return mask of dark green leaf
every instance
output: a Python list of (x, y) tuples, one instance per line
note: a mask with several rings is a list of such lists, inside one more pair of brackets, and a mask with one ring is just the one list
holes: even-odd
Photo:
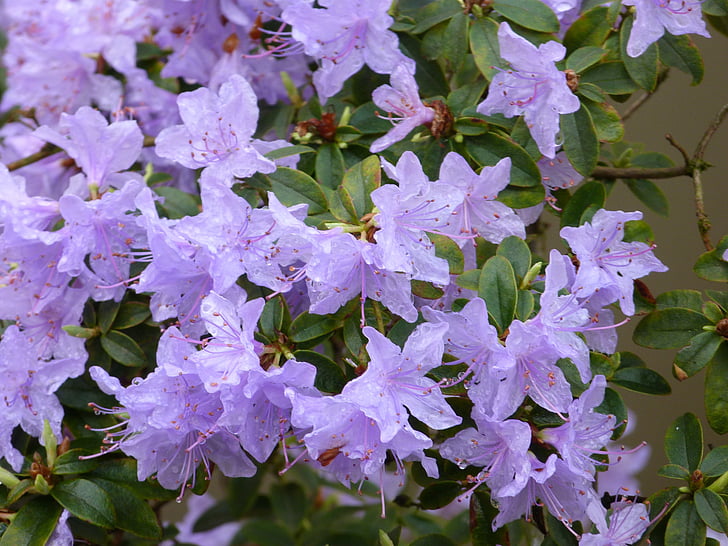
[(103, 334), (105, 334), (110, 330), (120, 308), (120, 302), (116, 302), (112, 300), (100, 302), (98, 308), (97, 319), (98, 323), (97, 324)]
[(728, 16), (728, 0), (706, 0), (701, 3), (701, 8), (704, 13), (709, 15), (718, 16)]
[(575, 72), (580, 73), (586, 69), (600, 61), (602, 57), (606, 54), (606, 51), (600, 47), (592, 46), (586, 46), (578, 49), (569, 55), (566, 59), (566, 68)]
[(701, 489), (695, 492), (694, 498), (696, 510), (705, 524), (714, 530), (720, 533), (728, 534), (728, 509), (720, 495), (708, 489)]
[(659, 310), (673, 308), (680, 308), (689, 309), (697, 312), (701, 312), (703, 303), (701, 294), (698, 290), (680, 289), (676, 289), (660, 294), (656, 299), (656, 308)]
[(240, 530), (231, 543), (233, 545), (254, 544), (258, 546), (277, 546), (295, 544), (292, 534), (284, 527), (270, 520), (259, 519), (255, 519), (247, 522), (241, 531)]
[(722, 282), (728, 282), (728, 263), (722, 259), (722, 253), (716, 249), (702, 254), (694, 265), (693, 270), (698, 277), (711, 281)]
[(477, 269), (473, 269), (465, 272), (457, 277), (456, 281), (455, 281), (457, 285), (463, 288), (476, 291), (478, 290), (478, 285), (481, 271)]
[(420, 494), (419, 499), (421, 507), (426, 510), (432, 510), (444, 507), (449, 504), (459, 495), (463, 492), (461, 486), (458, 482), (450, 481), (440, 481), (432, 485), (425, 487)]
[(71, 449), (61, 455), (57, 458), (52, 470), (54, 475), (62, 475), (79, 474), (89, 472), (97, 467), (100, 463), (99, 459), (79, 459), (80, 456), (88, 455), (91, 453), (82, 449)]
[(556, 16), (552, 10), (542, 2), (538, 0), (494, 0), (492, 7), (507, 19), (525, 28), (541, 32), (550, 33), (558, 32), (560, 25)]
[(291, 531), (295, 532), (299, 527), (306, 513), (308, 499), (302, 487), (298, 483), (293, 483), (276, 484), (272, 486), (270, 497), (271, 503), (275, 516), (288, 527)]
[(282, 159), (288, 157), (296, 155), (314, 152), (314, 149), (308, 146), (300, 145), (291, 145), (272, 150), (264, 154), (265, 157), (272, 160)]
[(466, 148), (469, 155), (478, 163), (483, 166), (494, 166), (505, 157), (510, 157), (512, 162), (510, 184), (519, 187), (542, 187), (541, 176), (536, 164), (527, 151), (508, 138), (502, 137), (492, 133), (467, 139)]
[[(607, 95), (603, 92), (601, 88), (591, 83), (584, 82), (580, 82), (576, 92), (580, 96), (586, 98), (593, 102), (600, 104), (607, 102)], [(581, 102), (584, 104), (584, 101)]]
[(9, 527), (5, 531), (0, 538), (0, 546), (44, 546), (55, 528), (63, 508), (52, 499), (46, 496), (40, 496), (31, 500), (18, 511)]
[(700, 422), (694, 414), (690, 413), (686, 413), (678, 418), (671, 424), (666, 433), (664, 443), (665, 452), (670, 463), (679, 465), (687, 469), (691, 472), (698, 468), (702, 459), (703, 447), (703, 434)]
[(457, 71), (464, 61), (468, 47), (468, 32), (469, 18), (461, 11), (453, 16), (448, 23), (444, 33), (444, 42), (440, 57), (446, 61), (451, 72)]
[(660, 349), (680, 348), (687, 345), (693, 337), (703, 332), (702, 328), (710, 323), (702, 314), (688, 309), (676, 308), (672, 308), (655, 311), (643, 318), (635, 329), (633, 336), (634, 342), (645, 347)]
[(290, 339), (296, 343), (313, 340), (329, 334), (340, 326), (337, 320), (325, 315), (318, 315), (305, 312), (300, 315), (292, 322), (290, 330)]
[(611, 382), (630, 390), (647, 394), (658, 395), (670, 394), (671, 390), (669, 383), (658, 373), (648, 368), (622, 368), (617, 370), (611, 378)]
[(714, 16), (706, 14), (705, 13), (704, 17), (711, 26), (716, 30), (725, 36), (728, 36), (728, 16)]
[(631, 79), (622, 62), (618, 61), (611, 61), (595, 65), (586, 70), (582, 75), (581, 82), (594, 84), (605, 92), (612, 95), (623, 95), (630, 94), (638, 89), (637, 84)]
[(192, 195), (170, 186), (158, 186), (153, 189), (158, 195), (162, 196), (164, 200), (161, 206), (167, 217), (173, 219), (179, 219), (188, 216), (196, 216), (200, 211), (200, 202), (198, 198)]
[(723, 434), (728, 433), (728, 343), (721, 343), (712, 360), (707, 369), (705, 384), (705, 398), (704, 400), (707, 419), (712, 429), (719, 434)]
[(494, 507), (488, 494), (484, 492), (481, 488), (473, 493), (470, 498), (470, 506), (471, 536), (473, 546), (491, 546), (495, 544), (503, 544), (508, 543), (502, 539), (505, 532), (504, 526), (498, 531), (492, 531), (492, 522), (498, 514), (498, 509)]
[(516, 312), (516, 318), (522, 321), (525, 321), (530, 318), (535, 306), (535, 302), (533, 294), (528, 290), (518, 290), (518, 298)]
[(570, 226), (576, 227), (580, 225), (583, 212), (591, 206), (603, 208), (606, 198), (606, 194), (603, 183), (593, 181), (582, 185), (572, 196), (563, 209), (561, 220), (561, 227)]
[(462, 8), (456, 0), (437, 0), (427, 4), (416, 12), (413, 16), (414, 20), (418, 23), (409, 31), (413, 34), (419, 34), (425, 31), (439, 23), (446, 20), (455, 15), (462, 12)]
[(690, 344), (679, 351), (676, 356), (674, 363), (689, 377), (693, 376), (705, 367), (712, 359), (724, 339), (715, 332), (702, 332), (691, 339)]
[(291, 319), (285, 299), (279, 295), (265, 302), (265, 304), (259, 320), (259, 332), (271, 341), (277, 341), (279, 333), (284, 332), (290, 324)]
[(113, 324), (113, 328), (116, 330), (121, 330), (133, 327), (145, 321), (150, 315), (150, 310), (148, 305), (140, 302), (129, 302), (121, 305)]
[(207, 509), (200, 515), (197, 518), (192, 529), (194, 533), (208, 531), (226, 523), (229, 523), (237, 519), (236, 514), (237, 506), (226, 500), (216, 503)]
[(515, 314), (518, 289), (513, 268), (508, 260), (501, 256), (495, 256), (487, 260), (480, 273), (478, 294), (486, 302), (489, 313), (500, 333), (504, 332), (512, 321)]
[[(604, 399), (600, 405), (595, 408), (596, 411), (605, 415), (615, 415), (617, 423), (626, 423), (628, 419), (627, 408), (622, 398), (618, 392), (608, 386), (605, 390)], [(612, 440), (615, 440), (619, 438), (623, 432), (625, 427), (624, 424), (619, 424), (612, 434)]]
[[(449, 94), (447, 100), (447, 104), (453, 114), (457, 116), (468, 107), (479, 102), (482, 96), (486, 86), (486, 81), (478, 77), (478, 80), (456, 89)], [(480, 123), (478, 128), (481, 132), (484, 124)], [(464, 121), (460, 123), (466, 123)], [(482, 134), (479, 132), (476, 134)]]
[(629, 179), (625, 179), (625, 183), (632, 193), (643, 203), (649, 208), (660, 215), (666, 217), (669, 215), (669, 205), (666, 197), (660, 187), (653, 182), (645, 179), (639, 180)]
[(350, 124), (355, 127), (364, 134), (373, 134), (384, 133), (388, 131), (392, 128), (392, 124), (385, 118), (380, 118), (375, 113), (382, 110), (372, 102), (367, 102), (356, 109), (353, 113), (350, 120)]
[(103, 465), (101, 465), (91, 472), (90, 475), (119, 483), (130, 488), (139, 496), (146, 499), (169, 500), (173, 499), (178, 495), (178, 491), (170, 491), (163, 488), (156, 482), (144, 481), (139, 481), (137, 475), (137, 465), (136, 460), (129, 458), (105, 460)]
[(456, 543), (454, 542), (448, 537), (444, 535), (440, 534), (433, 533), (422, 536), (410, 543), (410, 546), (456, 546)]
[(622, 58), (626, 69), (632, 80), (642, 88), (650, 92), (654, 91), (657, 85), (658, 67), (658, 53), (657, 44), (653, 43), (638, 57), (632, 57), (626, 53), (627, 44), (632, 31), (633, 19), (631, 16), (625, 18), (621, 26), (620, 41), (621, 58)]
[(725, 314), (719, 305), (711, 301), (708, 301), (703, 303), (701, 311), (710, 321), (717, 324), (721, 320), (725, 317)]
[(303, 172), (285, 167), (279, 167), (276, 171), (270, 174), (265, 175), (269, 182), (272, 190), (283, 205), (290, 207), (299, 204), (308, 204), (308, 214), (316, 214), (324, 212), (328, 209), (328, 203), (326, 197), (321, 188), (310, 176)]
[(582, 47), (589, 46), (601, 47), (612, 29), (607, 16), (608, 8), (601, 7), (597, 7), (582, 14), (569, 28), (564, 37), (563, 42), (568, 51), (574, 51)]
[(706, 529), (704, 524), (697, 512), (694, 503), (689, 500), (683, 500), (677, 506), (671, 515), (667, 525), (665, 536), (665, 544), (672, 546), (703, 546), (705, 542)]
[(108, 355), (116, 361), (125, 366), (136, 367), (140, 367), (146, 365), (146, 358), (144, 353), (137, 343), (129, 336), (116, 330), (112, 330), (100, 338), (101, 345)]
[(618, 142), (624, 137), (624, 127), (621, 121), (621, 117), (613, 106), (607, 103), (603, 99), (600, 101), (588, 100), (582, 101), (582, 105), (587, 108), (591, 116), (598, 140), (606, 142)]
[(511, 264), (517, 277), (522, 279), (526, 274), (531, 266), (531, 253), (529, 248), (525, 241), (518, 237), (514, 236), (509, 236), (502, 240), (497, 251), (497, 255), (502, 256), (508, 260)]
[(498, 71), (495, 67), (503, 69), (507, 66), (507, 62), (500, 57), (500, 52), (498, 39), (497, 35), (498, 31), (498, 23), (489, 18), (477, 20), (471, 25), (469, 35), (470, 45), (476, 65), (485, 78), (490, 81)]
[(706, 294), (709, 298), (715, 302), (722, 308), (724, 312), (728, 312), (728, 291), (706, 290)]
[(704, 65), (700, 52), (689, 36), (685, 35), (676, 36), (666, 32), (658, 42), (661, 61), (670, 66), (675, 67), (692, 76), (692, 85), (697, 85), (702, 81), (704, 74)]
[(447, 236), (435, 234), (428, 234), (428, 236), (435, 246), (436, 256), (445, 259), (449, 265), (449, 271), (451, 275), (458, 275), (464, 271), (464, 258), (463, 253), (457, 243)]
[(334, 361), (323, 355), (314, 351), (300, 350), (293, 353), (297, 360), (301, 362), (306, 362), (313, 365), (316, 369), (316, 373), (315, 384), (316, 388), (324, 392), (333, 393), (340, 393), (346, 383), (346, 379), (342, 370)]
[(567, 528), (565, 524), (548, 512), (546, 514), (546, 524), (548, 532), (548, 537), (553, 540), (555, 546), (577, 546), (578, 542), (571, 530)]
[(318, 149), (315, 163), (316, 177), (320, 184), (329, 188), (334, 189), (338, 187), (342, 181), (345, 169), (344, 159), (340, 148), (334, 143), (325, 143)]
[(508, 186), (501, 191), (498, 196), (498, 200), (508, 206), (515, 209), (531, 207), (539, 204), (543, 202), (545, 198), (545, 192), (543, 184), (538, 186), (525, 188), (523, 187), (516, 187)]
[(563, 138), (563, 146), (569, 160), (577, 171), (584, 176), (590, 175), (598, 160), (600, 148), (593, 122), (589, 111), (582, 105), (579, 110), (573, 113), (561, 115), (560, 121), (561, 131)]
[(661, 467), (658, 471), (658, 475), (668, 478), (673, 479), (677, 479), (687, 481), (690, 479), (691, 473), (685, 468), (679, 465), (675, 464), (666, 464)]
[(104, 528), (111, 528), (115, 527), (116, 515), (112, 501), (105, 490), (95, 483), (86, 479), (78, 479), (59, 483), (51, 491), (51, 495), (65, 508), (72, 514), (80, 519)]
[(349, 196), (356, 215), (357, 220), (372, 210), (373, 206), (370, 195), (376, 189), (381, 185), (381, 173), (380, 164), (378, 156), (371, 156), (348, 169), (344, 175), (342, 183), (342, 189)]
[(34, 483), (32, 479), (23, 479), (8, 491), (7, 497), (5, 502), (9, 505), (13, 504), (29, 491), (33, 487)]
[(703, 460), (700, 465), (700, 469), (703, 474), (708, 477), (716, 477), (728, 472), (728, 446), (720, 446), (709, 451)]
[(157, 539), (161, 537), (161, 529), (156, 515), (149, 504), (137, 496), (131, 489), (108, 480), (98, 479), (92, 482), (102, 488), (109, 496), (114, 506), (117, 516), (116, 527), (148, 539)]

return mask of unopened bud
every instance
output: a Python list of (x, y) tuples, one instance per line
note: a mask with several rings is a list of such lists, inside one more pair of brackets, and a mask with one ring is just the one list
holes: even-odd
[(728, 339), (728, 318), (722, 318), (716, 325), (715, 331), (724, 338)]

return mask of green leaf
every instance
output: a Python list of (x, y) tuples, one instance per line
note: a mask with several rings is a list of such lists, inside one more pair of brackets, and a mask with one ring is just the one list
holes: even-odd
[(676, 356), (674, 363), (689, 377), (693, 376), (705, 367), (712, 359), (724, 339), (715, 332), (702, 332), (691, 339), (690, 344), (679, 351)]
[(594, 84), (608, 94), (613, 95), (625, 95), (630, 94), (639, 89), (627, 72), (623, 63), (619, 61), (611, 61), (598, 64), (587, 69), (582, 75), (580, 82)]
[(528, 187), (528, 188), (508, 186), (501, 191), (498, 196), (498, 200), (508, 206), (515, 209), (531, 207), (539, 204), (543, 202), (545, 198), (545, 190), (543, 185), (535, 187)]
[(161, 206), (167, 217), (171, 219), (179, 219), (188, 216), (194, 216), (199, 213), (201, 204), (199, 198), (173, 187), (167, 186), (158, 186), (153, 189), (158, 195), (162, 196), (164, 200)]
[(666, 217), (669, 215), (669, 205), (666, 197), (660, 187), (653, 182), (645, 179), (639, 180), (629, 179), (625, 179), (624, 182), (631, 192), (644, 204), (649, 208), (661, 216)]
[(606, 198), (606, 194), (603, 183), (593, 181), (582, 185), (576, 191), (563, 209), (561, 219), (561, 227), (571, 226), (576, 227), (581, 224), (582, 215), (584, 211), (593, 206), (599, 208), (603, 208)]
[(411, 288), (413, 295), (426, 299), (434, 300), (441, 298), (444, 294), (443, 290), (433, 285), (432, 283), (419, 280), (411, 280)]
[(416, 12), (412, 17), (418, 23), (409, 31), (413, 34), (420, 34), (439, 23), (448, 19), (459, 13), (462, 13), (462, 6), (455, 0), (437, 0), (427, 4)]
[(599, 62), (607, 52), (607, 51), (600, 47), (592, 46), (586, 46), (576, 50), (566, 58), (566, 68), (579, 73)]
[(724, 312), (728, 312), (728, 291), (705, 290), (707, 296), (721, 307)]
[(140, 367), (146, 365), (146, 357), (144, 353), (137, 343), (129, 336), (116, 330), (112, 330), (100, 338), (101, 345), (106, 353), (116, 361), (125, 366), (134, 367)]
[(706, 0), (700, 4), (704, 14), (716, 16), (728, 16), (728, 0)]
[(316, 176), (320, 184), (329, 188), (334, 189), (341, 184), (345, 170), (345, 166), (344, 159), (339, 146), (334, 143), (324, 143), (317, 151), (315, 166)]
[(258, 546), (276, 546), (287, 545), (296, 543), (291, 533), (284, 527), (270, 520), (258, 519), (254, 519), (247, 522), (243, 528), (234, 538), (231, 544), (235, 545), (250, 544), (255, 544)]
[(508, 260), (513, 267), (514, 272), (517, 277), (521, 279), (525, 276), (531, 266), (531, 253), (529, 248), (525, 241), (518, 237), (514, 236), (509, 236), (502, 240), (498, 248), (496, 255), (502, 256)]
[(440, 481), (423, 489), (420, 494), (419, 499), (421, 507), (426, 510), (432, 510), (441, 508), (451, 503), (456, 497), (462, 493), (462, 488), (459, 482), (451, 481)]
[(560, 120), (561, 131), (563, 138), (563, 147), (569, 160), (577, 171), (584, 176), (589, 176), (598, 162), (600, 147), (592, 119), (588, 109), (581, 105), (578, 111), (568, 114), (561, 115)]
[(623, 139), (624, 133), (624, 128), (620, 116), (615, 108), (601, 99), (601, 101), (588, 100), (582, 101), (582, 105), (587, 108), (591, 116), (598, 140), (606, 142), (617, 142)]
[(518, 288), (513, 268), (508, 260), (501, 256), (494, 256), (487, 261), (483, 267), (479, 279), (478, 295), (485, 300), (489, 314), (499, 331), (499, 333), (503, 333), (511, 323), (515, 314)]
[(492, 7), (507, 19), (525, 28), (541, 32), (550, 33), (558, 32), (560, 25), (556, 16), (552, 10), (542, 2), (538, 0), (494, 0)]
[(445, 259), (449, 265), (449, 273), (452, 275), (458, 275), (464, 271), (464, 258), (463, 253), (459, 246), (450, 238), (446, 236), (437, 234), (427, 234), (431, 241), (435, 246), (435, 253), (437, 257)]
[[(577, 95), (583, 97), (599, 104), (607, 102), (607, 96), (601, 89), (601, 88), (593, 84), (584, 82), (580, 82), (578, 87), (576, 91)], [(584, 104), (583, 100), (581, 104)]]
[(469, 35), (470, 45), (476, 65), (487, 81), (491, 81), (493, 77), (498, 71), (495, 67), (504, 68), (507, 66), (507, 62), (500, 57), (500, 51), (497, 33), (499, 25), (493, 19), (487, 18), (485, 19), (478, 19), (471, 24)]
[(71, 325), (62, 326), (63, 331), (74, 337), (88, 339), (95, 337), (100, 333), (96, 328), (86, 328), (81, 326)]
[(101, 478), (115, 482), (130, 488), (139, 496), (146, 499), (167, 500), (175, 499), (179, 492), (166, 490), (156, 482), (146, 481), (139, 481), (137, 475), (137, 463), (135, 459), (129, 458), (116, 459), (105, 460), (103, 466), (102, 464), (89, 474), (95, 478)]
[(722, 342), (707, 369), (705, 381), (705, 390), (704, 401), (707, 419), (712, 429), (719, 434), (724, 434), (728, 432), (728, 344)]
[(0, 546), (44, 546), (55, 529), (63, 508), (46, 495), (34, 498), (20, 508), (9, 526), (0, 538)]
[(145, 321), (151, 314), (149, 306), (141, 302), (128, 302), (121, 305), (112, 326), (116, 330), (121, 330), (133, 327)]
[(680, 308), (689, 309), (698, 312), (702, 312), (702, 297), (700, 292), (696, 290), (684, 289), (676, 289), (660, 294), (656, 299), (656, 308), (659, 310), (673, 308)]
[(314, 152), (314, 149), (308, 146), (300, 145), (291, 145), (272, 150), (264, 154), (265, 157), (273, 161), (296, 155)]
[(722, 259), (722, 253), (717, 249), (701, 254), (693, 268), (693, 270), (697, 276), (706, 280), (720, 282), (728, 282), (728, 263)]
[(461, 11), (453, 16), (449, 21), (445, 30), (443, 46), (439, 58), (443, 59), (447, 62), (449, 69), (453, 72), (457, 71), (464, 61), (468, 50), (468, 32), (469, 18)]
[(516, 312), (516, 318), (524, 322), (530, 318), (535, 306), (535, 300), (533, 294), (528, 290), (518, 290), (518, 298)]
[(97, 324), (103, 334), (105, 334), (110, 330), (112, 325), (115, 320), (120, 308), (120, 303), (109, 300), (99, 303), (98, 308), (97, 319), (98, 323)]
[(658, 41), (660, 56), (660, 60), (669, 66), (674, 67), (692, 76), (692, 80), (691, 85), (695, 85), (700, 84), (704, 76), (704, 64), (699, 50), (695, 45), (690, 37), (686, 35), (675, 36), (669, 33), (665, 33)]
[(288, 207), (300, 204), (308, 204), (308, 215), (325, 212), (328, 208), (328, 202), (324, 193), (319, 185), (310, 176), (303, 172), (285, 167), (278, 167), (276, 171), (265, 176), (269, 182), (272, 190), (281, 203)]
[(714, 16), (706, 14), (705, 13), (704, 17), (711, 26), (716, 30), (725, 36), (728, 36), (728, 16)]
[(357, 219), (361, 218), (372, 210), (373, 206), (370, 195), (376, 189), (381, 185), (381, 170), (378, 156), (370, 156), (348, 169), (344, 175), (342, 183), (342, 189), (350, 199)]
[(97, 479), (93, 483), (101, 488), (109, 495), (117, 515), (116, 522), (116, 527), (144, 538), (157, 539), (161, 537), (162, 530), (159, 525), (156, 515), (148, 503), (134, 494), (132, 490), (115, 482), (101, 479)]
[(676, 308), (671, 308), (656, 311), (643, 318), (635, 329), (633, 336), (634, 342), (642, 346), (657, 349), (667, 349), (680, 348), (687, 345), (693, 337), (703, 332), (702, 327), (711, 323), (700, 313), (688, 309)]
[(116, 520), (116, 515), (112, 501), (110, 497), (105, 490), (95, 483), (86, 479), (77, 479), (58, 483), (51, 491), (51, 495), (65, 508), (73, 515), (85, 521), (104, 528), (114, 528)]
[[(628, 419), (627, 408), (622, 398), (618, 392), (608, 386), (605, 390), (604, 399), (600, 405), (595, 408), (596, 411), (605, 415), (615, 415), (617, 423), (626, 423)], [(624, 424), (619, 424), (612, 434), (612, 440), (615, 440), (619, 438), (623, 432), (625, 427)]]
[(433, 533), (422, 536), (410, 543), (410, 546), (456, 546), (456, 543), (446, 536), (442, 534)]
[(639, 57), (632, 57), (627, 54), (626, 49), (632, 31), (633, 23), (633, 17), (630, 16), (625, 18), (621, 26), (620, 39), (620, 45), (621, 57), (624, 63), (626, 69), (632, 80), (642, 88), (650, 92), (654, 91), (657, 85), (658, 67), (658, 52), (657, 45), (653, 42)]
[(33, 480), (29, 479), (23, 479), (18, 483), (8, 492), (6, 500), (7, 505), (13, 504), (29, 491), (34, 485)]
[(720, 533), (728, 534), (728, 510), (721, 496), (714, 492), (708, 489), (699, 489), (694, 496), (695, 507), (699, 516), (707, 526)]
[(708, 301), (703, 303), (701, 311), (710, 321), (717, 324), (721, 320), (726, 316), (724, 312), (719, 305), (711, 301)]
[(689, 481), (691, 474), (687, 469), (682, 466), (675, 464), (666, 464), (661, 467), (658, 471), (658, 475), (668, 478)]
[(666, 433), (664, 441), (665, 452), (670, 463), (679, 465), (687, 469), (691, 472), (698, 468), (702, 459), (703, 447), (703, 434), (699, 419), (693, 413), (686, 413), (678, 418), (671, 424)]
[(609, 34), (613, 30), (607, 16), (608, 10), (604, 7), (597, 7), (582, 14), (569, 28), (564, 37), (563, 43), (568, 51), (574, 51), (585, 46), (592, 46), (601, 47)]
[(705, 477), (716, 477), (728, 472), (728, 446), (720, 446), (709, 451), (701, 463), (699, 468)]
[(292, 322), (290, 330), (290, 339), (295, 343), (299, 343), (316, 339), (331, 334), (334, 330), (340, 326), (339, 322), (329, 316), (312, 314), (305, 312), (301, 314)]
[(265, 302), (259, 321), (259, 332), (271, 341), (277, 341), (279, 333), (284, 332), (290, 324), (291, 318), (285, 299), (279, 295)]
[(611, 378), (611, 382), (630, 390), (647, 394), (658, 395), (665, 395), (671, 393), (671, 388), (668, 382), (657, 372), (648, 368), (638, 368), (621, 368), (617, 370)]
[(388, 131), (392, 128), (392, 124), (385, 118), (379, 118), (375, 113), (382, 110), (372, 102), (368, 102), (355, 109), (350, 120), (350, 124), (355, 127), (364, 134), (375, 134), (384, 133)]
[(91, 452), (81, 449), (72, 449), (58, 456), (51, 472), (55, 475), (62, 475), (79, 474), (89, 472), (99, 466), (100, 462), (98, 459), (79, 459), (80, 456), (89, 455)]
[(275, 516), (288, 527), (291, 531), (295, 532), (299, 527), (306, 513), (308, 500), (303, 488), (299, 484), (291, 482), (292, 483), (275, 484), (271, 489), (270, 499)]
[(498, 509), (494, 507), (488, 494), (480, 488), (473, 493), (470, 498), (470, 526), (472, 542), (473, 546), (491, 546), (495, 544), (504, 544), (508, 543), (503, 536), (506, 532), (506, 528), (502, 527), (497, 531), (492, 531), (492, 522), (498, 514)]
[(455, 283), (459, 286), (466, 289), (477, 291), (479, 284), (478, 285), (481, 271), (477, 269), (472, 269), (465, 272), (457, 277)]
[(703, 546), (705, 542), (706, 529), (705, 525), (698, 514), (693, 502), (689, 500), (683, 500), (677, 506), (671, 515), (667, 525), (664, 544), (672, 546)]
[(466, 149), (469, 155), (478, 163), (483, 166), (494, 166), (505, 157), (510, 157), (512, 162), (510, 185), (520, 187), (542, 187), (540, 171), (527, 151), (510, 139), (491, 133), (467, 139), (466, 144)]
[[(470, 83), (452, 91), (447, 98), (447, 104), (454, 115), (458, 115), (467, 108), (479, 102), (483, 94), (487, 84), (484, 79), (478, 78), (477, 81)], [(482, 122), (477, 128), (479, 131), (475, 134), (482, 134), (483, 130)], [(463, 119), (461, 127), (468, 124)]]
[(303, 350), (299, 350), (294, 353), (297, 361), (306, 362), (312, 365), (316, 368), (315, 387), (321, 391), (331, 393), (340, 393), (346, 383), (346, 379), (342, 370), (334, 361), (323, 355), (314, 351)]

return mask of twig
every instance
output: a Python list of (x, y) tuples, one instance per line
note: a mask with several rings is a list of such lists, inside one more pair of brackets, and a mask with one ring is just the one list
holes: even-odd
[(654, 93), (646, 92), (633, 102), (625, 111), (621, 116), (622, 121), (626, 121), (628, 119), (649, 99), (654, 95)]
[(691, 169), (689, 165), (683, 165), (681, 166), (659, 168), (651, 168), (629, 167), (625, 168), (597, 166), (591, 173), (591, 177), (604, 180), (629, 179), (661, 179), (672, 178), (680, 176), (691, 176)]

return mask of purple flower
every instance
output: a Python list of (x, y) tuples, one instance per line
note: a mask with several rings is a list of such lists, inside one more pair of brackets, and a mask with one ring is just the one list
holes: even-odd
[(627, 544), (635, 544), (645, 531), (653, 522), (649, 517), (649, 509), (645, 504), (625, 500), (612, 503), (608, 526), (606, 520), (606, 512), (599, 501), (592, 501), (587, 509), (587, 514), (597, 527), (598, 534), (583, 534), (580, 540), (580, 545), (591, 546), (621, 546)]
[(261, 155), (251, 144), (252, 135), (256, 128), (258, 116), (257, 100), (250, 86), (241, 76), (233, 75), (229, 80), (220, 86), (219, 93), (215, 94), (203, 87), (191, 92), (179, 94), (177, 103), (184, 125), (178, 125), (162, 130), (156, 139), (156, 152), (161, 157), (173, 160), (190, 169), (205, 168), (210, 179), (231, 187), (236, 177), (245, 178), (257, 172), (269, 173), (275, 170), (275, 164)]
[(377, 422), (381, 430), (382, 441), (387, 442), (393, 439), (400, 430), (411, 431), (407, 421), (410, 414), (434, 429), (445, 429), (460, 423), (461, 419), (447, 403), (437, 383), (424, 375), (432, 369), (441, 364), (444, 347), (442, 339), (448, 327), (444, 323), (436, 324), (427, 323), (418, 326), (408, 339), (403, 350), (370, 326), (362, 330), (368, 339), (367, 350), (371, 359), (365, 372), (345, 386), (341, 394), (342, 398), (356, 404), (369, 417)]
[(706, 37), (711, 37), (702, 18), (701, 1), (697, 0), (622, 0), (622, 4), (626, 6), (634, 6), (636, 11), (635, 20), (626, 49), (628, 55), (632, 57), (640, 56), (653, 43), (660, 39), (666, 31), (674, 35), (693, 33)]
[(644, 276), (653, 271), (662, 272), (667, 270), (666, 266), (654, 256), (652, 251), (654, 247), (640, 242), (627, 243), (622, 241), (624, 234), (624, 224), (629, 221), (642, 219), (642, 213), (638, 211), (629, 213), (600, 209), (593, 217), (591, 222), (578, 227), (564, 227), (560, 233), (579, 259), (579, 267), (571, 292), (581, 298), (587, 298), (598, 291), (602, 302), (604, 297), (611, 302), (618, 300), (623, 313), (630, 315), (634, 314), (633, 289), (633, 280)]
[[(480, 236), (493, 243), (499, 243), (505, 238), (512, 235), (525, 240), (525, 227), (520, 219), (511, 208), (495, 200), (499, 192), (508, 185), (510, 178), (511, 158), (503, 158), (493, 167), (483, 167), (480, 173), (476, 174), (465, 159), (456, 152), (450, 152), (445, 157), (441, 165), (438, 184), (452, 186), (464, 194), (464, 201), (454, 209), (453, 214), (456, 218), (451, 220), (450, 233), (455, 236)], [(468, 242), (466, 238), (456, 239), (461, 247)]]
[(387, 13), (391, 5), (390, 0), (319, 0), (320, 8), (315, 8), (305, 2), (298, 2), (284, 9), (281, 19), (292, 26), (292, 38), (302, 44), (305, 53), (319, 60), (322, 66), (314, 73), (314, 83), (322, 103), (342, 89), (344, 82), (366, 64), (376, 73), (391, 74), (399, 64), (404, 63), (414, 72), (414, 63), (400, 52), (396, 35), (388, 30), (394, 21)]
[(556, 68), (555, 62), (564, 58), (566, 50), (560, 43), (553, 41), (542, 44), (538, 48), (525, 39), (513, 32), (506, 22), (500, 24), (498, 34), (501, 56), (511, 64), (512, 69), (499, 71), (491, 82), (487, 98), (477, 108), (478, 112), (487, 115), (500, 112), (509, 118), (522, 114), (542, 155), (553, 159), (556, 151), (556, 135), (559, 130), (559, 114), (575, 113), (580, 107), (579, 100), (568, 87), (565, 74)]
[(372, 97), (374, 103), (385, 111), (396, 116), (387, 118), (395, 125), (386, 135), (375, 140), (370, 147), (370, 152), (378, 153), (404, 138), (417, 126), (427, 124), (433, 121), (435, 114), (434, 110), (424, 105), (420, 99), (417, 84), (408, 66), (400, 64), (393, 70), (390, 79), (392, 85), (383, 85), (374, 90)]
[(415, 279), (446, 285), (450, 282), (448, 261), (435, 256), (435, 249), (425, 232), (441, 233), (450, 229), (454, 210), (463, 200), (462, 192), (454, 188), (431, 182), (424, 173), (418, 158), (411, 152), (404, 152), (395, 167), (385, 161), (383, 166), (388, 175), (400, 184), (386, 184), (372, 192), (371, 197), (379, 212), (374, 218), (379, 228), (374, 237), (381, 249), (380, 254), (382, 267), (387, 270), (407, 273)]
[(142, 149), (143, 136), (135, 121), (120, 121), (109, 124), (101, 113), (84, 105), (72, 115), (62, 114), (57, 130), (44, 125), (35, 131), (34, 135), (65, 150), (68, 154), (85, 173), (88, 186), (96, 191), (105, 191), (110, 183), (120, 188), (133, 175), (127, 174), (122, 177), (113, 175), (129, 168), (137, 159)]

